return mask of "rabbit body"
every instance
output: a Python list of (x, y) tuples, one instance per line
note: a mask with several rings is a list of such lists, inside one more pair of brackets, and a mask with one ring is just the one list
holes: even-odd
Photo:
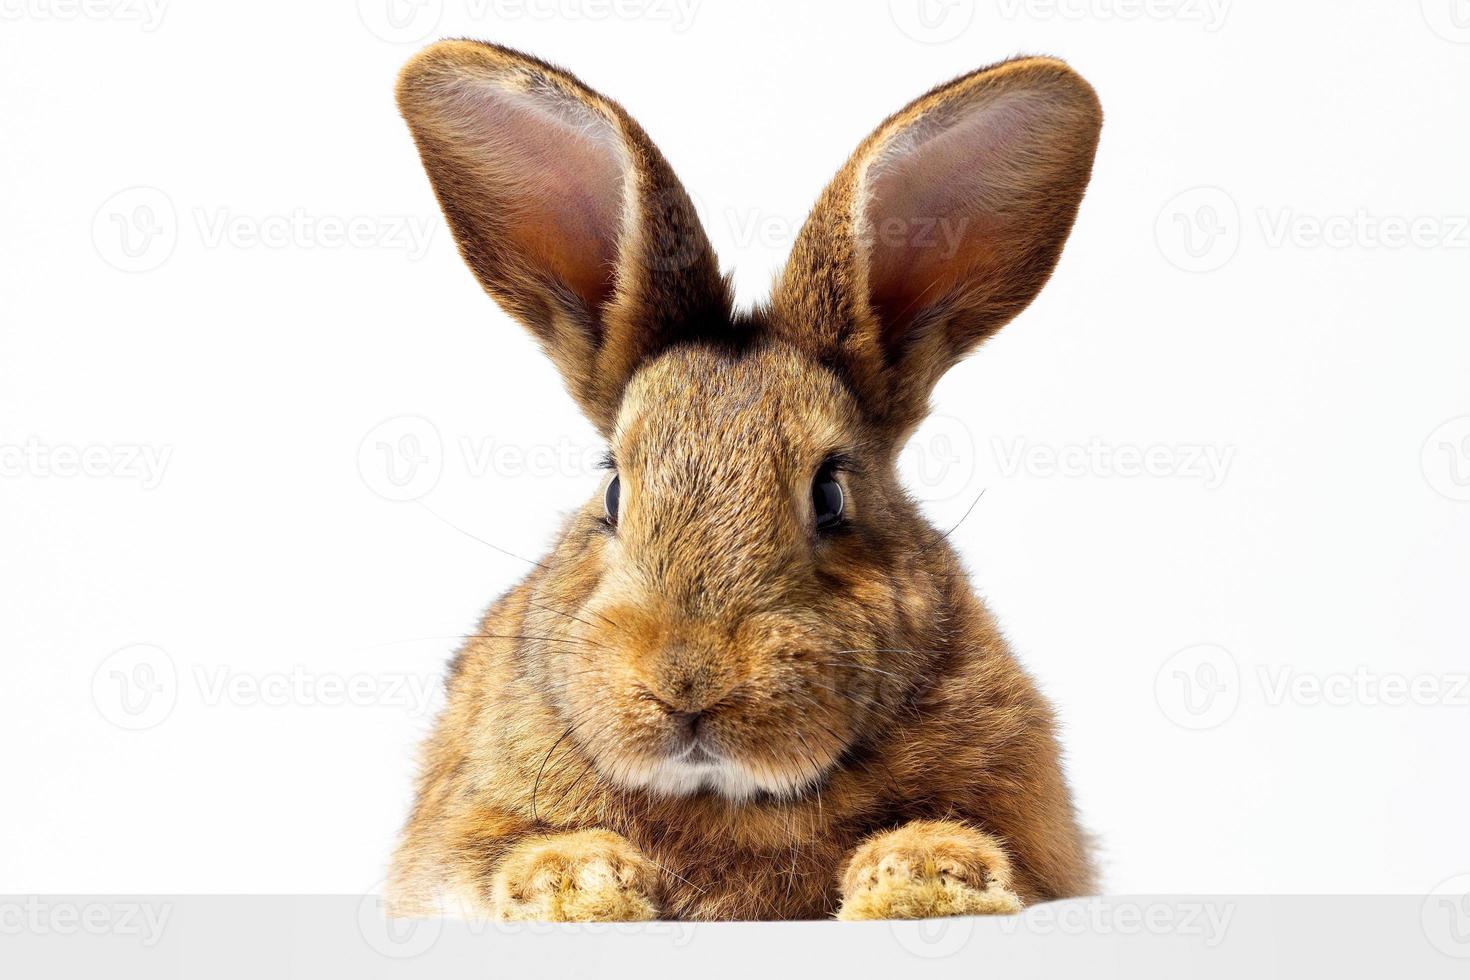
[(521, 584), (493, 605), (451, 664), (446, 708), (427, 744), (417, 802), (396, 855), (388, 890), (394, 910), (413, 915), (456, 901), (473, 914), (548, 920), (887, 918), (1001, 912), (1093, 889), (1092, 863), (1062, 774), (1052, 710), (1010, 653), (945, 536), (926, 522), (898, 482), (896, 460), (939, 375), (1026, 305), (1054, 267), (1088, 179), (1100, 118), (1091, 89), (1059, 61), (1026, 58), (973, 73), (923, 96), (875, 130), (816, 204), (768, 305), (738, 313), (686, 195), (647, 136), (619, 107), (560, 70), (505, 48), (459, 40), (431, 46), (404, 69), (398, 97), (458, 244), (481, 284), (539, 340), (610, 447), (610, 470), (597, 495), (567, 520), (554, 547)]

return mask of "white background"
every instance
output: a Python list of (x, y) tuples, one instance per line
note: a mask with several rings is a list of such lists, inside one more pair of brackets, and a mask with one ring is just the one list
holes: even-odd
[[(1079, 807), (1100, 840), (1109, 892), (1423, 892), (1470, 868), (1466, 603), (1470, 549), (1470, 195), (1470, 6), (1461, 0), (1392, 3), (1075, 0), (828, 3), (598, 0), (372, 0), (343, 4), (2, 0), (0, 35), (0, 793), (0, 891), (362, 892), (380, 878), (408, 800), (415, 747), (431, 721), (441, 666), (485, 604), (519, 577), (544, 546), (562, 513), (594, 491), (596, 440), (529, 339), (481, 294), (455, 253), (390, 94), (395, 70), (426, 39), (462, 35), (498, 40), (566, 65), (636, 114), (692, 189), (743, 302), (761, 297), (818, 190), (879, 119), (937, 81), (1018, 52), (1066, 57), (1098, 88), (1108, 117), (1092, 187), (1054, 281), (1033, 307), (941, 385), (905, 471), (935, 522), (949, 527), (986, 491), (953, 538), (1023, 659), (1058, 705)], [(1130, 455), (1149, 450), (1152, 472), (1129, 475)]]

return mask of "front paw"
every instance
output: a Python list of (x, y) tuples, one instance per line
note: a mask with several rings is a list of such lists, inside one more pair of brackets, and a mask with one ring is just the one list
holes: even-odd
[(945, 821), (916, 821), (869, 839), (853, 853), (842, 879), (842, 904), (837, 916), (838, 920), (912, 919), (967, 915), (1012, 914), (1020, 911), (1021, 901), (1011, 889), (1010, 863), (996, 840), (962, 824)]
[(644, 921), (657, 919), (657, 868), (623, 837), (606, 830), (587, 830), (530, 839), (517, 846), (503, 860), (492, 882), (493, 912), (499, 919), (565, 922), (616, 921)]

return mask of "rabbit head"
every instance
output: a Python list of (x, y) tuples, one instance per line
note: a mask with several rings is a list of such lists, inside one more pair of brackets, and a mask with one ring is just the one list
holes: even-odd
[(708, 788), (733, 799), (801, 791), (862, 745), (864, 734), (896, 717), (943, 657), (945, 595), (966, 587), (942, 536), (924, 521), (897, 481), (896, 459), (941, 374), (1031, 302), (1059, 259), (1090, 173), (1102, 117), (1092, 88), (1059, 61), (1028, 57), (971, 73), (926, 94), (878, 126), (825, 190), (803, 228), (768, 304), (740, 313), (685, 192), (649, 138), (621, 107), (540, 60), (484, 43), (448, 40), (424, 50), (402, 71), (398, 99), (459, 249), (484, 288), (535, 336), (609, 446), (609, 474), (520, 592), (529, 608), (519, 666), (607, 781), (673, 796)]

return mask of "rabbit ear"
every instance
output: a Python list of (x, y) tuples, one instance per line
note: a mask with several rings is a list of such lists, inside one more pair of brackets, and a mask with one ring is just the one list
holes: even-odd
[(730, 330), (731, 294), (687, 195), (656, 147), (620, 106), (585, 87), (575, 77), (529, 56), (485, 43), (457, 40), (433, 44), (407, 63), (400, 76), (396, 96), (460, 251), (484, 288), (539, 339), (588, 416), (604, 433), (611, 428), (624, 383), (642, 360), (678, 339)]
[(949, 367), (1027, 306), (1055, 267), (1089, 178), (1101, 123), (1101, 110), (1092, 88), (1061, 61), (1028, 57), (974, 72), (933, 90), (885, 121), (860, 147), (823, 194), (802, 229), (771, 301), (771, 329), (845, 374), (878, 420), (902, 434), (922, 420), (931, 388)]

